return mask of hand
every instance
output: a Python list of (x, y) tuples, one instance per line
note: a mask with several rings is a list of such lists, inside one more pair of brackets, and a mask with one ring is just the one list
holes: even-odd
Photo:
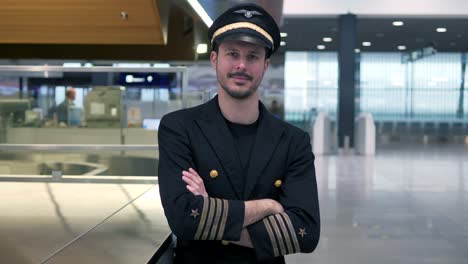
[(276, 214), (283, 213), (284, 209), (282, 205), (278, 202), (272, 199), (268, 199), (253, 200), (244, 202), (245, 206), (245, 210), (243, 227), (248, 226), (270, 215), (274, 215)]
[(186, 184), (187, 182), (187, 188), (192, 194), (197, 195), (201, 195), (205, 197), (208, 197), (202, 178), (199, 175), (194, 169), (190, 168), (189, 169), (188, 171), (182, 171), (182, 179)]
[(268, 199), (270, 203), (271, 213), (272, 214), (276, 214), (283, 213), (284, 211), (284, 209), (282, 205), (277, 201), (272, 199)]

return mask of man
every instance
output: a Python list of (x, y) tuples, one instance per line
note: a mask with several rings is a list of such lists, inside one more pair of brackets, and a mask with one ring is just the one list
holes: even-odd
[(171, 113), (163, 117), (159, 130), (159, 182), (161, 199), (170, 228), (178, 236), (175, 263), (284, 263), (283, 255), (301, 252), (312, 252), (318, 243), (320, 230), (319, 212), (313, 155), (311, 149), (309, 136), (304, 132), (272, 116), (259, 100), (258, 88), (270, 62), (269, 56), (278, 49), (280, 38), (279, 29), (271, 16), (261, 7), (251, 4), (243, 4), (231, 8), (221, 15), (210, 28), (208, 33), (212, 42), (211, 63), (217, 74), (218, 84), (218, 95), (210, 101), (200, 106)]
[(57, 110), (57, 119), (58, 123), (63, 123), (64, 125), (68, 125), (68, 118), (69, 108), (70, 106), (74, 106), (74, 101), (76, 96), (76, 92), (75, 89), (71, 88), (66, 91), (66, 97), (64, 101), (58, 105)]

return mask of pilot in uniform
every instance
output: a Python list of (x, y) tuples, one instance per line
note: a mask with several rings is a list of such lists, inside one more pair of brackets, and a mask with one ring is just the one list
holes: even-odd
[[(258, 99), (258, 90), (243, 98), (231, 99), (225, 92), (226, 88), (220, 83), (234, 81), (240, 87), (256, 78), (249, 75), (246, 64), (257, 61), (258, 54), (243, 56), (242, 45), (249, 47), (259, 45), (266, 49), (260, 63), (266, 62), (279, 47), (280, 35), (276, 22), (262, 7), (252, 4), (240, 4), (227, 10), (213, 23), (208, 32), (213, 48), (210, 60), (216, 69), (218, 78), (218, 95), (206, 103), (199, 106), (170, 113), (163, 117), (160, 124), (158, 135), (160, 157), (158, 170), (161, 201), (170, 227), (177, 238), (175, 263), (284, 263), (284, 255), (302, 252), (309, 253), (316, 249), (320, 234), (320, 219), (314, 159), (308, 134), (301, 130), (273, 116)], [(229, 119), (223, 110), (226, 106), (223, 98), (236, 102), (253, 99), (258, 116), (253, 123), (241, 124)], [(283, 210), (273, 214), (267, 215), (255, 222), (245, 225), (248, 201), (270, 199), (282, 206)], [(182, 175), (190, 168), (197, 172), (205, 188), (205, 195), (198, 195), (190, 190)], [(230, 56), (233, 61), (242, 60), (239, 72), (220, 76), (218, 56)], [(218, 48), (229, 41), (241, 46), (241, 52), (234, 48), (234, 53), (218, 54)], [(249, 236), (250, 246), (239, 245), (236, 241), (240, 241), (243, 231)]]

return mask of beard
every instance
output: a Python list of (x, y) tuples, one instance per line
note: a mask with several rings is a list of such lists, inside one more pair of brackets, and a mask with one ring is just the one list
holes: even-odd
[(254, 79), (253, 77), (246, 74), (242, 72), (238, 72), (234, 73), (230, 73), (226, 74), (226, 77), (222, 78), (220, 78), (220, 74), (218, 72), (218, 81), (223, 90), (230, 96), (235, 99), (241, 100), (244, 99), (248, 98), (256, 92), (259, 86), (259, 83), (252, 83), (252, 84), (248, 89), (244, 90), (237, 90), (233, 89), (227, 84), (228, 80), (234, 77), (235, 76), (240, 76), (245, 78), (250, 81), (253, 81)]

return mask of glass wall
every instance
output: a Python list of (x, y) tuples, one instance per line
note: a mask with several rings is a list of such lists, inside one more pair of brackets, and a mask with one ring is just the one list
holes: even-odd
[(326, 112), (330, 114), (333, 120), (335, 118), (337, 106), (338, 84), (338, 66), (337, 53), (333, 52), (287, 52), (285, 60), (285, 120), (304, 128), (317, 112)]
[[(0, 66), (0, 143), (15, 144), (157, 144), (156, 135), (160, 119), (165, 114), (185, 107), (182, 93), (187, 83), (187, 72), (185, 67), (158, 67), (80, 66), (72, 67), (62, 66)], [(68, 99), (65, 95), (70, 91)]]
[(420, 120), (456, 120), (460, 91), (462, 68), (462, 53), (441, 53), (413, 62), (401, 63), (401, 53), (363, 53), (360, 60), (361, 74), (359, 112), (372, 112), (377, 120), (399, 120), (403, 119)]
[(410, 92), (410, 117), (414, 119), (445, 120), (449, 120), (456, 119), (458, 100), (460, 95), (461, 75), (461, 54), (457, 53), (440, 53), (433, 56), (419, 60), (409, 65), (412, 69), (413, 73), (413, 78), (407, 88)]
[[(356, 112), (371, 112), (377, 122), (441, 122), (451, 123), (468, 121), (468, 111), (467, 88), (468, 73), (465, 71), (463, 76), (462, 66), (464, 62), (462, 53), (440, 53), (412, 62), (402, 63), (402, 52), (389, 53), (365, 52), (358, 55), (360, 64), (358, 88), (356, 92)], [(337, 53), (327, 52), (287, 52), (285, 62), (285, 103), (286, 120), (295, 123), (303, 121), (309, 117), (309, 113), (323, 111), (329, 113), (332, 118), (336, 115), (338, 83), (338, 62)], [(466, 78), (464, 83), (465, 89), (461, 94), (462, 77)]]
[(407, 76), (406, 71), (408, 66), (401, 63), (401, 58), (400, 54), (394, 53), (363, 53), (361, 56), (360, 71), (360, 90), (358, 91), (359, 97), (357, 108), (359, 112), (370, 112), (374, 114), (374, 118), (383, 119), (388, 119), (403, 118), (407, 111), (407, 103), (405, 100), (406, 96)]

